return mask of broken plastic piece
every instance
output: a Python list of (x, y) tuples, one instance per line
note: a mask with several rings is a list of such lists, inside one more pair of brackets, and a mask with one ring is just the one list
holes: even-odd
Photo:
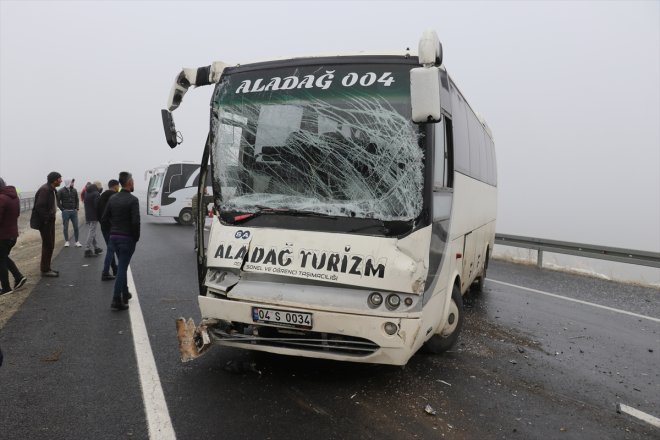
[(179, 342), (180, 357), (182, 362), (187, 362), (195, 359), (205, 352), (209, 348), (211, 344), (210, 338), (207, 331), (206, 325), (202, 324), (196, 328), (193, 319), (189, 318), (186, 322), (185, 318), (179, 318), (176, 320), (177, 334)]
[(425, 408), (425, 411), (427, 414), (435, 416), (437, 414), (436, 410), (433, 409), (430, 405), (431, 404), (427, 404)]

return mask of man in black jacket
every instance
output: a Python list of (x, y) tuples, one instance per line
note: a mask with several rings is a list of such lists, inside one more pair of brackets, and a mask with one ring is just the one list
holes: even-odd
[(100, 197), (100, 190), (103, 188), (101, 182), (96, 181), (88, 186), (87, 185), (84, 203), (86, 224), (88, 228), (88, 236), (85, 248), (85, 257), (94, 257), (103, 252), (103, 250), (97, 245), (96, 233), (99, 220), (97, 216), (97, 211), (98, 201)]
[(42, 251), (40, 267), (42, 276), (51, 277), (58, 277), (60, 272), (52, 270), (51, 265), (51, 261), (55, 243), (55, 223), (57, 206), (56, 197), (56, 188), (60, 186), (62, 179), (60, 173), (53, 171), (47, 175), (47, 182), (38, 189), (34, 198), (34, 205), (30, 224), (33, 229), (39, 229), (42, 240)]
[(75, 246), (78, 247), (82, 247), (82, 245), (79, 241), (79, 227), (78, 220), (79, 202), (77, 190), (74, 187), (75, 179), (71, 179), (70, 181), (65, 181), (65, 185), (57, 192), (57, 196), (58, 206), (62, 213), (64, 240), (65, 240), (64, 247), (69, 247), (69, 238), (68, 229), (69, 221), (71, 221), (74, 230)]
[[(106, 246), (106, 254), (102, 274), (102, 280), (114, 280), (117, 273), (117, 265), (115, 261), (114, 251), (112, 249), (110, 245), (110, 229), (111, 225), (107, 221), (105, 222), (101, 221), (101, 230)], [(114, 179), (108, 180), (108, 189), (102, 193), (99, 199), (97, 207), (97, 216), (99, 220), (103, 220), (103, 215), (108, 202), (111, 196), (115, 195), (119, 189), (119, 182)], [(110, 268), (112, 268), (113, 276), (109, 272)]]
[(134, 189), (134, 182), (132, 176), (129, 172), (120, 172), (119, 177), (119, 183), (122, 187), (121, 191), (110, 198), (103, 214), (102, 221), (110, 224), (110, 246), (117, 255), (118, 259), (118, 269), (114, 287), (113, 298), (110, 309), (117, 310), (128, 310), (128, 301), (131, 296), (127, 284), (127, 272), (130, 261), (140, 237), (140, 223), (139, 202), (137, 198), (131, 194)]

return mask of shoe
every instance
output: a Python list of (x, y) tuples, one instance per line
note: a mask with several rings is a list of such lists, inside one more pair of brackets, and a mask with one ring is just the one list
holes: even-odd
[(104, 281), (109, 280), (113, 280), (117, 277), (108, 273), (102, 273), (102, 280)]
[(24, 286), (27, 280), (28, 279), (24, 276), (23, 276), (15, 283), (14, 290), (17, 290), (23, 286)]
[(15, 291), (13, 290), (2, 290), (1, 292), (0, 290), (0, 295), (9, 294), (13, 293)]
[(81, 243), (77, 241), (75, 244), (75, 247), (82, 247), (82, 244)]
[(122, 298), (124, 303), (127, 304), (130, 299), (132, 298), (132, 294), (129, 292), (128, 292), (124, 294), (123, 293)]
[(103, 253), (103, 249), (99, 248), (95, 248), (94, 253), (98, 255), (99, 254)]
[(114, 310), (119, 311), (128, 309), (129, 307), (128, 305), (123, 303), (124, 302), (117, 302), (113, 301), (111, 304), (111, 309)]
[(70, 245), (68, 241), (65, 241), (64, 243), (64, 247), (69, 247)]
[(92, 250), (88, 249), (86, 251), (85, 249), (84, 257), (88, 257), (87, 258), (91, 257), (95, 257), (96, 255)]
[(42, 277), (57, 277), (59, 276), (59, 272), (53, 270), (49, 270), (49, 271), (41, 273)]

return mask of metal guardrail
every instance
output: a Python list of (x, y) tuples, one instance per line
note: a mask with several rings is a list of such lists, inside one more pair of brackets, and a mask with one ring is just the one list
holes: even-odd
[(22, 192), (19, 194), (20, 206), (20, 212), (28, 211), (29, 210), (33, 208), (34, 204), (34, 197), (36, 193), (34, 192)]
[(542, 268), (543, 260), (543, 252), (558, 253), (626, 263), (660, 268), (660, 253), (585, 244), (574, 243), (504, 234), (496, 234), (495, 239), (496, 244), (522, 248), (532, 249), (538, 251), (537, 260), (537, 266)]
[(31, 197), (27, 198), (20, 198), (20, 212), (28, 211), (29, 210), (33, 208), (34, 204), (34, 197)]

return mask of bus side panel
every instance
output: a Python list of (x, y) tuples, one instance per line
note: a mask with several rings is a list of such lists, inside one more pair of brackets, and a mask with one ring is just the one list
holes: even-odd
[(171, 193), (169, 196), (170, 199), (176, 199), (176, 201), (167, 205), (162, 205), (160, 211), (160, 216), (171, 217), (178, 217), (182, 209), (192, 207), (192, 196), (197, 192), (197, 188), (192, 186), (191, 187), (183, 188)]
[[(458, 271), (461, 275), (461, 292), (464, 293), (476, 277), (480, 275), (485, 259), (485, 251), (494, 241), (496, 212), (497, 208), (497, 188), (459, 173), (455, 173), (454, 182), (454, 200), (450, 233), (454, 255), (458, 253), (463, 254), (460, 263), (461, 267)], [(462, 244), (463, 249), (456, 245), (457, 241)]]

